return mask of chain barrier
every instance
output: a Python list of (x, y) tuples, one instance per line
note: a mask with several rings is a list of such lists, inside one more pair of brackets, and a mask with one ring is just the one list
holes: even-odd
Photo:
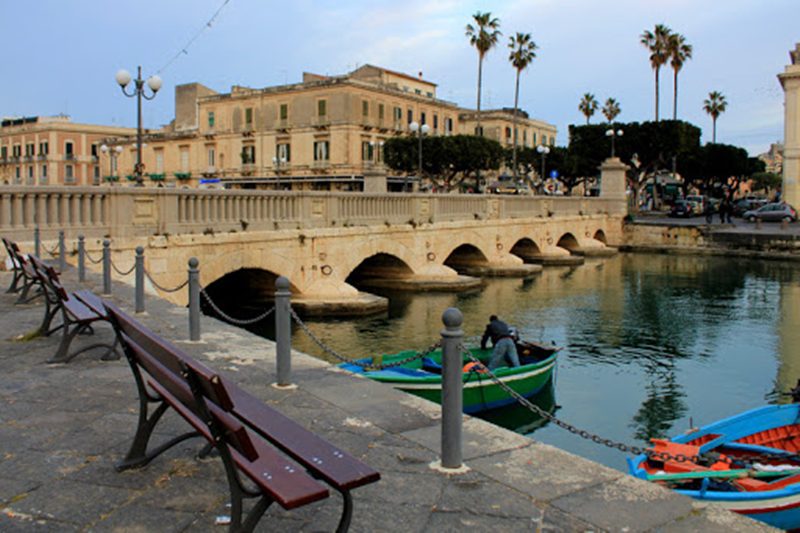
[(111, 265), (114, 271), (115, 271), (121, 276), (126, 276), (130, 274), (134, 271), (136, 266), (134, 262), (134, 264), (129, 270), (125, 271), (120, 270), (115, 264), (112, 260)]
[(103, 259), (102, 256), (98, 259), (94, 259), (87, 250), (84, 250), (84, 255), (89, 262), (93, 264), (97, 264), (101, 263)]
[(42, 242), (41, 245), (42, 249), (49, 254), (52, 258), (58, 257), (58, 245), (55, 245), (52, 249), (48, 249), (46, 245)]
[(365, 369), (374, 369), (379, 370), (397, 367), (404, 365), (427, 356), (441, 346), (441, 341), (435, 342), (424, 351), (394, 362), (385, 364), (375, 364), (374, 361), (366, 362), (355, 359), (348, 358), (340, 354), (319, 339), (300, 318), (294, 309), (290, 307), (290, 312), (293, 319), (298, 325), (311, 339), (314, 343), (326, 353), (344, 363), (353, 364)]
[(680, 463), (690, 462), (695, 464), (723, 462), (731, 465), (735, 464), (750, 467), (754, 464), (766, 460), (787, 460), (800, 461), (800, 455), (789, 452), (783, 453), (766, 452), (758, 454), (744, 454), (733, 457), (714, 452), (708, 452), (700, 455), (672, 454), (638, 446), (615, 441), (576, 427), (560, 419), (531, 402), (526, 398), (515, 391), (502, 381), (468, 350), (462, 345), (461, 350), (471, 361), (481, 366), (485, 372), (495, 383), (526, 408), (558, 426), (580, 437), (619, 451), (636, 455), (645, 455), (650, 459), (666, 462), (671, 460)]
[(226, 313), (213, 301), (204, 288), (200, 288), (200, 293), (205, 300), (216, 313), (228, 322), (238, 326), (245, 326), (254, 324), (263, 320), (275, 311), (275, 306), (273, 306), (261, 314), (253, 318), (247, 319), (239, 319), (232, 317)]
[(147, 278), (155, 287), (163, 292), (169, 293), (173, 293), (178, 291), (182, 289), (187, 286), (189, 282), (188, 278), (182, 283), (178, 286), (172, 289), (166, 288), (157, 283), (151, 276), (149, 272), (145, 269), (145, 275)]

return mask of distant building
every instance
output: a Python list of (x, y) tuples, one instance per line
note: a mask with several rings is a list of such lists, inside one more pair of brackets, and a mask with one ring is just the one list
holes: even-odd
[(111, 136), (130, 137), (136, 129), (73, 123), (67, 115), (49, 117), (4, 118), (0, 122), (0, 178), (4, 184), (25, 185), (80, 185), (101, 184), (103, 174), (100, 164), (102, 140)]
[(766, 166), (765, 170), (768, 172), (780, 175), (782, 174), (783, 166), (784, 145), (780, 143), (772, 143), (768, 151), (757, 156), (759, 159), (764, 162)]
[[(411, 134), (409, 126), (412, 122), (429, 125), (429, 135), (473, 134), (478, 120), (475, 112), (436, 98), (437, 85), (419, 76), (413, 76), (366, 64), (345, 75), (327, 76), (305, 73), (301, 83), (255, 89), (235, 85), (229, 93), (220, 94), (198, 83), (191, 83), (175, 87), (175, 119), (164, 129), (146, 134), (143, 162), (150, 179), (171, 186), (223, 186), (241, 188), (277, 188), (297, 190), (362, 190), (364, 172), (383, 167), (382, 143), (394, 136)], [(555, 143), (557, 131), (554, 125), (528, 118), (527, 112), (519, 111), (517, 124), (519, 147)], [(482, 111), (481, 122), (484, 135), (508, 146), (512, 144), (513, 109)], [(119, 167), (130, 172), (135, 162), (134, 138), (126, 136), (106, 139), (106, 144), (126, 147), (119, 155)], [(405, 177), (389, 174), (388, 183), (401, 184)]]

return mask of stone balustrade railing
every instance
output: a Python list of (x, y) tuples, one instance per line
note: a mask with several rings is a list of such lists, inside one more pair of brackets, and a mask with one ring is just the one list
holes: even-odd
[(159, 234), (171, 234), (318, 228), (395, 224), (421, 224), (453, 221), (608, 214), (621, 215), (625, 212), (624, 202), (600, 197), (518, 196), (455, 194), (393, 194), (182, 189), (103, 187), (39, 187), (5, 186), (0, 189), (0, 233), (9, 238), (22, 241), (30, 240), (34, 227), (40, 226), (43, 239), (53, 238), (62, 228), (70, 239), (82, 234), (88, 238), (149, 236)]

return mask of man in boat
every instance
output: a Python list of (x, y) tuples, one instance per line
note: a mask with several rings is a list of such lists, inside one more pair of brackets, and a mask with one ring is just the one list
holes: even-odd
[(487, 326), (481, 340), (481, 349), (485, 349), (488, 340), (491, 339), (493, 347), (492, 355), (488, 366), (489, 370), (493, 370), (501, 366), (508, 366), (515, 367), (520, 366), (519, 360), (514, 338), (512, 334), (512, 329), (504, 322), (498, 319), (497, 315), (491, 315)]

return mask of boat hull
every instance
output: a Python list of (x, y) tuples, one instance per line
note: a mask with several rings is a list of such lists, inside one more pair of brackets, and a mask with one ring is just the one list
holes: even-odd
[[(746, 458), (763, 453), (763, 464), (778, 463), (800, 467), (795, 458), (798, 451), (797, 437), (800, 433), (800, 407), (796, 404), (776, 406), (769, 406), (749, 411), (673, 438), (670, 442), (682, 445), (697, 446), (699, 454), (715, 451), (733, 458), (739, 453)], [(698, 500), (716, 504), (729, 510), (782, 529), (793, 530), (800, 528), (800, 474), (792, 473), (781, 479), (777, 476), (766, 481), (756, 480), (754, 474), (750, 473), (733, 479), (725, 485), (725, 490), (712, 490), (709, 484), (704, 483), (689, 490), (675, 487), (675, 491)], [(630, 474), (643, 479), (651, 479), (659, 477), (645, 455), (641, 455), (629, 460)], [(706, 476), (710, 479), (716, 479), (719, 472), (726, 473), (725, 466), (717, 466), (717, 473), (687, 465), (682, 467), (693, 471), (690, 475)], [(674, 463), (665, 463), (659, 466), (661, 472), (669, 472)], [(775, 454), (785, 452), (790, 456), (785, 459), (775, 459)], [(740, 489), (731, 491), (731, 487)]]
[[(341, 367), (377, 381), (387, 383), (398, 389), (441, 404), (442, 386), (441, 374), (427, 373), (417, 361), (405, 367), (371, 371), (354, 364), (342, 364)], [(517, 401), (489, 376), (483, 372), (463, 372), (463, 412), (471, 414), (494, 409), (513, 404)], [(505, 367), (497, 369), (493, 372), (505, 385), (522, 396), (528, 398), (538, 393), (551, 382), (557, 359), (557, 349), (540, 361), (512, 368)], [(381, 363), (385, 364), (407, 357), (410, 352), (402, 352), (393, 356), (384, 356)], [(474, 356), (484, 358), (488, 356), (489, 350), (472, 349)], [(435, 351), (430, 357), (438, 364), (441, 360), (441, 354)], [(469, 359), (465, 357), (463, 364), (470, 363)], [(359, 362), (368, 363), (370, 359), (364, 359)]]

